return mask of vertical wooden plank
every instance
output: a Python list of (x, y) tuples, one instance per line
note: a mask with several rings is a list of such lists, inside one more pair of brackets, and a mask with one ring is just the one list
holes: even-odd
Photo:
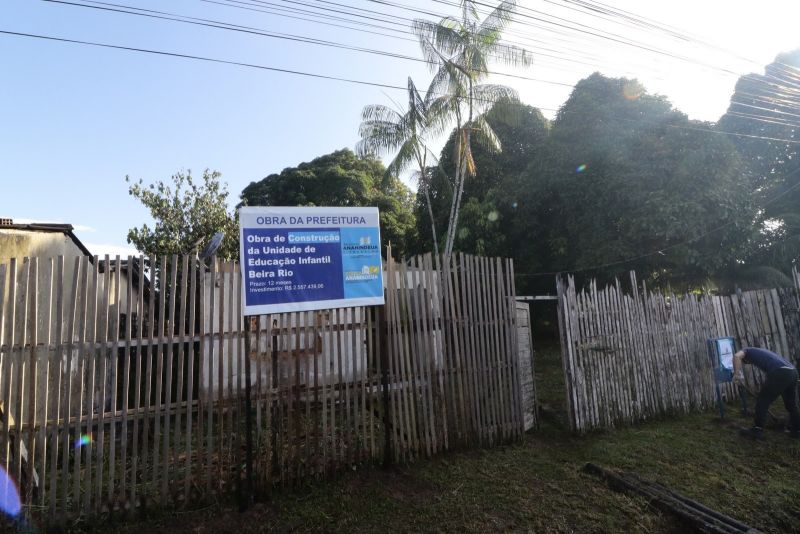
[(317, 311), (309, 311), (305, 313), (306, 336), (306, 399), (307, 437), (306, 455), (307, 459), (307, 472), (309, 478), (318, 478), (320, 474), (319, 469), (319, 461), (321, 456), (320, 441), (319, 379), (318, 374), (319, 370), (317, 346)]
[(9, 436), (14, 442), (14, 449), (12, 469), (6, 470), (12, 474), (14, 480), (22, 481), (23, 434), (22, 429), (25, 413), (24, 399), (25, 357), (24, 351), (29, 339), (29, 326), (30, 276), (31, 264), (30, 259), (26, 257), (23, 261), (23, 266), (20, 275), (19, 288), (17, 299), (15, 320), (12, 324), (15, 329), (14, 338), (16, 346), (12, 348), (13, 370), (12, 380), (14, 392), (14, 401), (9, 410), (9, 424), (13, 426), (13, 436)]
[(421, 367), (423, 371), (425, 402), (427, 408), (428, 430), (432, 453), (436, 454), (439, 450), (436, 430), (435, 415), (435, 401), (433, 397), (435, 377), (433, 365), (435, 354), (433, 347), (433, 331), (431, 327), (432, 306), (430, 281), (428, 276), (427, 261), (427, 256), (415, 258), (415, 286), (418, 292), (417, 300), (418, 304)]
[(169, 456), (170, 449), (169, 444), (171, 433), (171, 418), (174, 411), (174, 406), (172, 396), (172, 387), (174, 360), (176, 305), (178, 287), (178, 256), (173, 254), (167, 266), (170, 273), (169, 279), (162, 286), (162, 290), (169, 290), (169, 310), (161, 310), (163, 314), (161, 337), (161, 358), (163, 369), (159, 374), (159, 378), (165, 373), (164, 396), (158, 395), (163, 408), (164, 417), (163, 444), (156, 439), (155, 448), (162, 447), (163, 468), (161, 474), (161, 481), (160, 494), (162, 499), (168, 499), (168, 481), (173, 478), (174, 465)]
[(225, 392), (225, 376), (224, 372), (225, 354), (225, 321), (226, 313), (225, 300), (227, 287), (224, 267), (224, 263), (217, 260), (220, 280), (218, 300), (218, 322), (217, 345), (217, 354), (215, 360), (217, 375), (217, 446), (214, 452), (216, 456), (216, 486), (213, 490), (217, 493), (221, 491), (224, 480), (224, 468), (223, 464), (225, 449), (225, 409), (226, 405)]
[[(124, 348), (123, 358), (121, 367), (122, 371), (122, 403), (120, 447), (120, 462), (121, 472), (119, 478), (120, 485), (118, 501), (124, 508), (127, 502), (127, 484), (128, 452), (129, 418), (131, 386), (130, 376), (131, 370), (131, 350), (133, 331), (133, 315), (137, 316), (137, 323), (141, 322), (141, 312), (134, 303), (134, 271), (137, 267), (134, 257), (130, 255), (127, 258), (127, 277), (125, 297), (125, 320), (123, 336)], [(138, 276), (139, 280), (137, 295), (144, 292), (144, 274), (140, 272)], [(114, 495), (110, 493), (110, 499)]]
[[(74, 474), (73, 509), (78, 511), (83, 496), (88, 501), (89, 492), (84, 492), (82, 486), (82, 473), (81, 464), (84, 453), (90, 466), (90, 457), (88, 444), (84, 446), (83, 416), (85, 412), (88, 418), (86, 436), (91, 444), (90, 427), (91, 422), (90, 414), (86, 409), (84, 397), (88, 396), (91, 400), (92, 389), (91, 384), (92, 358), (96, 320), (95, 316), (97, 295), (97, 264), (96, 259), (92, 260), (87, 259), (86, 268), (86, 291), (84, 295), (84, 306), (81, 322), (81, 331), (78, 378), (79, 382), (79, 393), (77, 406), (78, 416), (75, 447)], [(87, 484), (90, 479), (87, 468)]]
[[(144, 280), (146, 264), (144, 256), (140, 255), (138, 259), (142, 282), (137, 301), (137, 323), (136, 334), (137, 338), (134, 404), (135, 410), (133, 430), (130, 490), (130, 506), (135, 508), (137, 504), (137, 494), (140, 462), (139, 437), (139, 427), (147, 428), (147, 417), (142, 410), (142, 378), (143, 360), (145, 351), (144, 338), (144, 326), (147, 319), (147, 329), (151, 328), (154, 307), (153, 303), (155, 288), (151, 261), (150, 265), (149, 280), (146, 286)], [(145, 309), (144, 288), (149, 288), (149, 307)], [(151, 353), (149, 345), (146, 352), (149, 362)], [(141, 451), (145, 451), (146, 447), (142, 444)], [(146, 399), (150, 397), (148, 392)], [(140, 466), (144, 466), (143, 460)]]
[(467, 280), (470, 308), (466, 319), (468, 328), (474, 341), (474, 347), (478, 377), (478, 400), (481, 407), (480, 411), (481, 415), (481, 443), (487, 445), (494, 444), (498, 437), (498, 408), (494, 394), (496, 389), (492, 369), (490, 342), (485, 326), (487, 321), (486, 293), (484, 283), (487, 282), (483, 276), (480, 258), (465, 254), (464, 259), (467, 272)]
[[(96, 492), (94, 499), (94, 511), (98, 510), (102, 500), (105, 436), (105, 408), (107, 388), (107, 348), (109, 320), (110, 278), (110, 257), (106, 255), (104, 261), (104, 271), (101, 279), (103, 288), (102, 293), (98, 295), (99, 300), (97, 311), (95, 346), (93, 352), (94, 364), (92, 374), (95, 385), (91, 391), (91, 399), (92, 415), (97, 409), (96, 430), (96, 436), (93, 436), (92, 445), (96, 466), (94, 467), (95, 479), (88, 477), (89, 483), (89, 492)], [(92, 470), (92, 462), (87, 460), (87, 467)], [(98, 272), (101, 265), (97, 264)], [(94, 424), (89, 427), (94, 428)]]
[(486, 431), (487, 426), (486, 417), (485, 387), (484, 380), (485, 376), (481, 362), (478, 339), (479, 331), (475, 328), (476, 306), (476, 283), (474, 264), (468, 256), (462, 256), (462, 266), (465, 276), (463, 284), (465, 309), (464, 322), (468, 335), (467, 339), (468, 355), (472, 371), (471, 374), (472, 400), (474, 404), (474, 423), (476, 435), (475, 439), (478, 446), (485, 444), (487, 438)]
[[(213, 370), (214, 350), (214, 314), (216, 305), (215, 298), (216, 272), (217, 257), (211, 257), (208, 277), (203, 273), (203, 292), (202, 304), (204, 309), (201, 315), (201, 323), (203, 330), (202, 354), (200, 363), (201, 387), (206, 419), (205, 424), (205, 441), (205, 469), (200, 463), (201, 477), (205, 479), (206, 492), (210, 492), (212, 486), (213, 472), (213, 419), (214, 405), (213, 386), (214, 374)], [(198, 432), (199, 436), (203, 436), (202, 418), (200, 418)], [(205, 307), (205, 299), (207, 295), (209, 304), (207, 311)]]
[(37, 297), (44, 296), (44, 309), (39, 310), (39, 315), (43, 323), (40, 329), (40, 336), (36, 348), (37, 372), (36, 400), (37, 412), (35, 418), (38, 424), (36, 429), (38, 433), (35, 438), (36, 474), (38, 479), (36, 499), (40, 512), (44, 511), (49, 488), (47, 449), (49, 442), (48, 434), (49, 420), (55, 408), (50, 406), (58, 397), (57, 390), (52, 387), (51, 380), (56, 371), (53, 364), (54, 357), (58, 343), (53, 343), (56, 329), (54, 315), (57, 307), (54, 303), (54, 297), (55, 289), (54, 284), (56, 275), (54, 258), (47, 258), (38, 275), (42, 279)]
[[(263, 438), (262, 415), (264, 399), (263, 383), (264, 365), (264, 359), (266, 348), (264, 345), (267, 337), (264, 331), (266, 327), (264, 323), (266, 316), (259, 316), (256, 318), (255, 347), (253, 354), (256, 372), (254, 397), (255, 396), (256, 431), (255, 435), (256, 451), (258, 451), (255, 457), (256, 472), (259, 473), (259, 462), (263, 460), (264, 452), (260, 447), (264, 443)], [(261, 469), (261, 475), (265, 474), (265, 470)]]
[[(506, 296), (509, 310), (508, 335), (512, 354), (516, 363), (512, 368), (516, 394), (517, 434), (519, 437), (524, 431), (525, 425), (523, 411), (520, 367), (518, 362), (520, 351), (517, 332), (518, 322), (516, 311), (516, 291), (514, 262), (513, 258), (505, 259), (506, 271)], [(530, 372), (533, 374), (533, 367)]]
[[(59, 431), (62, 426), (60, 420), (62, 416), (61, 407), (63, 385), (63, 373), (62, 362), (64, 358), (65, 351), (64, 332), (63, 326), (64, 316), (64, 256), (58, 256), (52, 274), (52, 283), (55, 289), (56, 297), (56, 304), (54, 326), (54, 334), (52, 340), (55, 345), (49, 367), (54, 387), (52, 393), (52, 406), (49, 417), (53, 421), (48, 424), (48, 417), (44, 418), (45, 425), (50, 425), (48, 442), (50, 456), (49, 463), (49, 478), (47, 502), (49, 522), (54, 522), (57, 503), (57, 468), (59, 443), (60, 439)], [(2, 327), (4, 278), (3, 268), (6, 266), (0, 265), (0, 330)], [(42, 476), (48, 476), (43, 469)], [(2, 336), (0, 336), (0, 346), (2, 343)], [(69, 428), (66, 424), (63, 428)]]
[(284, 331), (285, 313), (276, 314), (277, 320), (277, 328), (273, 337), (275, 355), (273, 371), (276, 393), (273, 423), (275, 430), (274, 446), (275, 474), (279, 477), (281, 484), (286, 485), (286, 475), (285, 471), (287, 446), (286, 441), (287, 428), (286, 409), (286, 380), (284, 376), (286, 369), (284, 364), (286, 348)]
[[(227, 293), (227, 311), (226, 315), (227, 323), (227, 386), (226, 403), (228, 424), (226, 433), (228, 437), (225, 457), (229, 460), (229, 465), (225, 466), (231, 478), (233, 478), (233, 463), (238, 456), (239, 430), (235, 425), (234, 414), (237, 410), (237, 394), (234, 390), (235, 381), (233, 374), (239, 370), (234, 368), (235, 357), (234, 353), (236, 348), (234, 341), (236, 337), (236, 326), (239, 322), (234, 320), (238, 314), (234, 307), (234, 297), (235, 289), (234, 276), (235, 268), (233, 262), (226, 262), (226, 273), (224, 277), (224, 283)], [(236, 480), (230, 481), (236, 484)]]
[[(246, 380), (250, 380), (252, 369), (246, 360), (249, 356), (246, 351), (245, 336), (245, 326), (242, 305), (242, 283), (240, 265), (235, 259), (232, 263), (232, 291), (235, 303), (231, 309), (231, 315), (234, 319), (236, 364), (236, 397), (238, 401), (236, 405), (236, 435), (238, 466), (245, 466), (245, 472), (243, 476), (241, 467), (237, 468), (237, 478), (244, 491), (248, 491), (250, 488), (252, 469), (252, 451), (248, 459), (247, 446), (252, 445), (251, 436), (247, 437), (247, 432), (252, 431), (252, 425), (247, 425), (248, 411), (248, 402), (245, 387)], [(245, 499), (249, 499), (248, 495)]]
[[(153, 395), (153, 369), (156, 356), (159, 351), (158, 340), (158, 328), (155, 314), (158, 302), (163, 300), (163, 292), (155, 289), (163, 287), (164, 279), (163, 271), (156, 273), (158, 261), (157, 256), (152, 256), (149, 263), (150, 267), (151, 287), (148, 310), (146, 363), (144, 391), (145, 395), (144, 404), (144, 411), (142, 418), (143, 433), (141, 447), (141, 480), (143, 487), (143, 497), (147, 496), (146, 491), (146, 485), (156, 468), (154, 460), (150, 454), (150, 429), (153, 417), (152, 413)], [(163, 317), (162, 306), (159, 306), (159, 317)], [(162, 294), (156, 298), (157, 292)]]
[(480, 333), (486, 337), (486, 352), (489, 365), (489, 372), (493, 382), (494, 398), (496, 413), (496, 439), (500, 442), (504, 442), (509, 436), (508, 406), (506, 397), (507, 385), (504, 379), (504, 371), (500, 356), (500, 350), (496, 327), (497, 323), (496, 290), (496, 278), (493, 269), (493, 262), (484, 257), (477, 257), (479, 266), (483, 296), (484, 316), (481, 322)]
[(457, 266), (454, 273), (453, 299), (456, 321), (456, 330), (458, 334), (458, 380), (460, 396), (459, 416), (465, 444), (470, 445), (472, 441), (472, 437), (471, 390), (469, 375), (470, 366), (469, 351), (469, 333), (466, 324), (466, 310), (464, 300), (464, 292), (466, 283), (465, 259), (463, 254), (459, 254), (455, 259)]
[[(117, 255), (115, 259), (116, 267), (114, 273), (114, 300), (115, 304), (113, 321), (111, 321), (111, 340), (113, 347), (109, 352), (108, 359), (111, 367), (108, 377), (110, 384), (110, 419), (108, 468), (108, 493), (107, 500), (110, 509), (113, 505), (116, 479), (116, 442), (117, 416), (118, 378), (120, 343), (119, 337), (120, 323), (120, 314), (122, 310), (121, 297), (121, 273), (122, 269), (121, 258)], [(107, 284), (111, 277), (107, 276)], [(102, 411), (105, 411), (105, 403)], [(98, 495), (98, 501), (102, 497)]]
[(452, 256), (446, 255), (442, 259), (443, 301), (446, 347), (444, 353), (444, 359), (445, 363), (443, 371), (445, 387), (448, 393), (446, 400), (447, 404), (448, 430), (450, 438), (458, 443), (463, 445), (463, 437), (460, 426), (459, 405), (459, 394), (456, 376), (457, 371), (458, 345), (459, 336), (457, 331), (458, 319), (455, 314), (453, 298), (454, 294), (453, 288), (454, 260)]
[(493, 258), (495, 276), (493, 278), (496, 287), (495, 298), (497, 305), (497, 334), (499, 339), (500, 357), (505, 369), (505, 379), (508, 390), (506, 394), (509, 406), (509, 439), (516, 439), (521, 436), (523, 429), (521, 387), (519, 373), (519, 356), (516, 340), (516, 309), (511, 288), (513, 274), (509, 261), (498, 258)]
[(572, 289), (568, 284), (568, 280), (558, 277), (557, 282), (557, 289), (560, 289), (560, 295), (559, 306), (563, 308), (559, 317), (564, 319), (563, 334), (566, 348), (562, 348), (562, 363), (566, 383), (567, 405), (571, 407), (570, 426), (573, 431), (578, 431), (582, 428), (581, 419), (582, 413), (581, 408), (582, 404), (579, 394), (579, 379), (577, 365), (577, 354), (575, 334), (577, 318), (573, 311), (571, 298), (569, 294)]
[(367, 405), (365, 411), (367, 430), (364, 440), (367, 440), (369, 452), (369, 460), (373, 462), (377, 460), (378, 456), (375, 439), (375, 414), (378, 413), (378, 405), (376, 401), (378, 397), (378, 392), (374, 379), (376, 367), (375, 351), (377, 346), (376, 343), (376, 336), (374, 318), (374, 307), (363, 307), (363, 314), (362, 327), (364, 330), (364, 338), (366, 353), (366, 359), (363, 371), (363, 375), (364, 386), (366, 390), (364, 394)]
[[(80, 318), (83, 314), (79, 309), (80, 302), (79, 298), (86, 291), (79, 288), (81, 283), (85, 289), (85, 276), (80, 274), (86, 270), (81, 266), (86, 263), (79, 257), (75, 257), (71, 289), (71, 297), (69, 301), (67, 335), (65, 375), (62, 396), (63, 417), (62, 441), (62, 465), (61, 469), (62, 483), (62, 508), (66, 510), (69, 494), (70, 479), (69, 477), (70, 435), (72, 410), (73, 360), (79, 358), (79, 352), (76, 348), (75, 338), (76, 317)], [(86, 306), (84, 300), (82, 306)], [(76, 364), (76, 369), (80, 368)]]
[(521, 401), (518, 377), (518, 355), (515, 351), (515, 343), (510, 334), (515, 331), (514, 326), (516, 321), (513, 313), (513, 297), (509, 303), (510, 285), (508, 266), (504, 270), (502, 261), (499, 257), (489, 261), (492, 274), (490, 283), (493, 287), (493, 298), (495, 310), (494, 328), (498, 358), (502, 371), (502, 376), (505, 386), (504, 397), (506, 398), (507, 412), (508, 439), (513, 439), (521, 435)]
[[(190, 344), (186, 347), (187, 359), (186, 398), (187, 402), (186, 421), (186, 463), (184, 487), (185, 505), (191, 501), (191, 485), (193, 478), (193, 427), (194, 409), (195, 357), (197, 352), (194, 348), (194, 335), (197, 331), (196, 322), (196, 311), (200, 306), (200, 323), (204, 325), (202, 298), (198, 299), (198, 288), (197, 279), (198, 275), (197, 262), (188, 256), (184, 256), (184, 271), (186, 263), (190, 263), (189, 273), (190, 287), (188, 296), (189, 316), (188, 323), (183, 327)], [(201, 399), (198, 394), (197, 408), (198, 434), (202, 436), (200, 425), (202, 420)], [(200, 340), (201, 354), (204, 341), (202, 334), (205, 328), (201, 327), (200, 332)], [(202, 368), (202, 355), (199, 361)], [(201, 286), (199, 295), (203, 295)]]
[(418, 373), (415, 357), (416, 350), (415, 345), (415, 324), (410, 295), (413, 290), (412, 284), (409, 283), (409, 274), (404, 260), (400, 264), (400, 276), (401, 282), (400, 303), (402, 311), (402, 320), (405, 326), (403, 340), (403, 348), (405, 372), (407, 378), (406, 387), (408, 393), (412, 430), (414, 438), (414, 455), (422, 455), (425, 442), (423, 416), (420, 410), (419, 385)]
[(345, 370), (345, 365), (346, 355), (343, 348), (344, 346), (342, 330), (345, 324), (345, 317), (342, 309), (338, 308), (334, 310), (334, 324), (336, 355), (336, 372), (337, 388), (338, 394), (336, 395), (339, 426), (339, 453), (336, 458), (336, 467), (341, 469), (346, 463), (350, 445), (350, 437), (348, 429), (349, 419), (347, 411), (347, 388)]
[(429, 262), (429, 279), (431, 280), (433, 321), (435, 332), (434, 344), (435, 358), (434, 364), (438, 412), (439, 433), (442, 450), (447, 450), (449, 446), (447, 399), (447, 391), (445, 385), (445, 373), (446, 365), (445, 352), (446, 336), (443, 288), (443, 273), (441, 257), (437, 254)]
[(335, 431), (333, 407), (333, 397), (331, 377), (332, 355), (332, 338), (331, 334), (332, 316), (332, 309), (325, 310), (321, 316), (320, 330), (322, 337), (321, 346), (322, 400), (322, 439), (323, 473), (329, 471), (332, 456), (335, 456)]
[(404, 406), (402, 402), (402, 378), (399, 368), (399, 344), (400, 334), (398, 330), (397, 307), (398, 294), (396, 265), (391, 255), (391, 246), (387, 253), (387, 291), (386, 302), (387, 338), (388, 358), (387, 362), (388, 372), (388, 385), (390, 393), (392, 436), (395, 456), (394, 461), (399, 461), (405, 457), (407, 447), (405, 435), (406, 420)]
[(492, 384), (496, 416), (495, 423), (496, 434), (495, 439), (499, 441), (505, 441), (508, 436), (507, 401), (505, 397), (506, 385), (504, 381), (502, 365), (499, 360), (499, 347), (495, 327), (497, 319), (496, 314), (496, 306), (494, 290), (494, 277), (491, 268), (492, 264), (487, 258), (479, 257), (477, 259), (480, 271), (484, 310), (480, 330), (482, 335), (486, 336), (486, 352)]
[[(7, 301), (7, 306), (1, 319), (6, 320), (2, 331), (4, 339), (0, 340), (0, 344), (3, 348), (4, 353), (2, 363), (2, 375), (0, 375), (0, 385), (2, 385), (2, 397), (4, 416), (1, 421), (2, 427), (2, 464), (7, 473), (11, 473), (11, 437), (9, 433), (10, 421), (13, 407), (12, 398), (12, 372), (16, 371), (18, 364), (15, 360), (16, 321), (15, 323), (17, 296), (17, 258), (10, 258), (7, 271), (8, 283), (7, 299), (0, 299), (0, 306)], [(5, 280), (0, 286), (0, 292), (5, 286)]]
[(359, 334), (357, 342), (359, 350), (359, 376), (361, 383), (360, 399), (361, 401), (362, 442), (363, 446), (361, 460), (363, 461), (371, 459), (374, 455), (374, 435), (372, 425), (372, 383), (370, 379), (370, 359), (369, 334), (367, 322), (367, 316), (369, 313), (369, 308), (365, 307), (359, 307)]
[(422, 260), (423, 279), (425, 290), (425, 298), (422, 307), (424, 314), (425, 328), (424, 337), (427, 342), (426, 350), (427, 354), (427, 378), (429, 382), (429, 392), (430, 414), (432, 433), (434, 441), (433, 448), (436, 453), (441, 451), (444, 442), (442, 432), (443, 418), (437, 417), (443, 400), (439, 388), (437, 354), (442, 353), (437, 349), (441, 338), (441, 323), (437, 321), (437, 295), (435, 287), (440, 278), (434, 278), (431, 254), (426, 254)]
[(419, 277), (420, 272), (419, 257), (415, 257), (410, 260), (410, 269), (407, 273), (409, 278), (408, 307), (412, 339), (412, 363), (415, 369), (414, 374), (417, 385), (415, 397), (418, 401), (418, 418), (420, 429), (420, 435), (425, 452), (428, 457), (432, 456), (435, 452), (433, 445), (434, 438), (431, 426), (430, 413), (430, 401), (427, 393), (429, 382), (425, 372), (425, 362), (426, 356), (424, 323), (422, 314), (424, 290)]
[(417, 414), (419, 404), (416, 397), (417, 383), (413, 362), (412, 347), (413, 324), (410, 318), (409, 289), (407, 269), (404, 261), (399, 261), (399, 267), (400, 281), (399, 285), (400, 289), (398, 303), (399, 307), (398, 314), (400, 321), (402, 335), (401, 340), (401, 367), (404, 379), (403, 384), (408, 408), (409, 424), (408, 430), (411, 438), (411, 444), (412, 458), (416, 459), (423, 452), (420, 443), (420, 431)]
[[(30, 259), (29, 277), (28, 282), (29, 287), (28, 322), (29, 333), (28, 342), (30, 348), (28, 365), (24, 371), (27, 382), (27, 404), (23, 404), (23, 412), (27, 417), (27, 481), (25, 495), (25, 502), (33, 504), (33, 489), (36, 482), (34, 478), (34, 469), (36, 460), (35, 431), (37, 404), (37, 362), (38, 330), (39, 311), (38, 300), (38, 277), (39, 273), (37, 256)], [(22, 457), (22, 426), (25, 419), (22, 413), (19, 420), (20, 429), (18, 433), (20, 446), (19, 456)]]
[(161, 444), (161, 431), (162, 415), (165, 411), (165, 401), (163, 397), (164, 387), (164, 370), (166, 354), (168, 350), (166, 346), (166, 327), (169, 317), (168, 303), (166, 299), (170, 281), (168, 267), (167, 256), (163, 255), (160, 260), (158, 277), (159, 281), (157, 336), (155, 371), (155, 394), (153, 402), (153, 429), (151, 473), (152, 495), (157, 498), (162, 499), (167, 496), (161, 494), (159, 480), (163, 473), (160, 454)]
[[(187, 324), (187, 302), (192, 303), (192, 298), (187, 293), (189, 286), (189, 256), (183, 255), (181, 260), (178, 314), (176, 325), (171, 331), (178, 337), (171, 342), (178, 342), (177, 355), (177, 380), (174, 404), (175, 427), (172, 448), (173, 477), (175, 492), (178, 492), (178, 482), (181, 478), (179, 474), (182, 466), (184, 473), (184, 477), (190, 461), (189, 455), (190, 447), (187, 443), (185, 462), (180, 462), (179, 457), (181, 449), (181, 437), (184, 430), (182, 426), (182, 416), (185, 410), (187, 420), (192, 418), (192, 400), (190, 396), (184, 396), (185, 384), (185, 355), (188, 354), (189, 360), (193, 360), (191, 351), (186, 349), (193, 331), (189, 325), (193, 323), (193, 310), (190, 311), (190, 320)], [(183, 496), (184, 505), (188, 500), (188, 496), (184, 491)], [(187, 424), (186, 432), (188, 440), (189, 428)], [(169, 380), (170, 385), (173, 380)]]
[(354, 464), (359, 461), (362, 450), (362, 442), (360, 430), (362, 426), (360, 407), (360, 397), (362, 397), (359, 385), (360, 378), (359, 369), (359, 362), (361, 355), (358, 339), (359, 331), (357, 324), (358, 308), (349, 308), (349, 322), (348, 320), (351, 356), (350, 355), (351, 388), (353, 447), (351, 454), (351, 462)]

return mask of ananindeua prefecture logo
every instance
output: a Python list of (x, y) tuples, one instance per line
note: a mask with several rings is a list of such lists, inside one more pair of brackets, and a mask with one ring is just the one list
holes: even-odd
[(343, 244), (342, 251), (348, 255), (373, 254), (378, 251), (378, 245), (372, 244), (372, 240), (370, 236), (363, 236), (358, 238), (358, 243), (352, 242)]
[(344, 276), (346, 281), (367, 281), (376, 280), (380, 275), (380, 265), (363, 265), (360, 271), (345, 271)]

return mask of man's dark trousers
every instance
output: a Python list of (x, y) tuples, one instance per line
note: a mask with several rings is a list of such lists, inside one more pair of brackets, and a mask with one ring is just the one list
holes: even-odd
[(792, 432), (800, 432), (800, 413), (797, 402), (797, 387), (798, 373), (796, 369), (789, 367), (781, 367), (767, 373), (765, 381), (758, 395), (755, 411), (755, 426), (763, 428), (767, 415), (769, 406), (779, 395), (783, 397), (784, 404), (791, 417)]

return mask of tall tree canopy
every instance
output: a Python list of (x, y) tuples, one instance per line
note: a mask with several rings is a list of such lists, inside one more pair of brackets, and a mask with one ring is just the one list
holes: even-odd
[(472, 153), (474, 140), (495, 152), (500, 152), (502, 148), (484, 113), (495, 101), (516, 96), (516, 92), (508, 87), (483, 83), (488, 77), (490, 63), (501, 63), (512, 66), (529, 66), (533, 60), (531, 54), (524, 49), (502, 42), (502, 33), (511, 22), (517, 6), (516, 0), (503, 0), (482, 19), (478, 9), (479, 2), (472, 0), (460, 0), (461, 18), (446, 17), (437, 23), (421, 19), (415, 20), (412, 27), (419, 38), (423, 54), (434, 73), (427, 95), (429, 123), (455, 123), (454, 149), (456, 154), (453, 184), (444, 251), (448, 255), (452, 252), (456, 238), (463, 192), (467, 176), (475, 176), (476, 166)]
[[(533, 160), (544, 157), (544, 150), (547, 139), (549, 124), (539, 110), (515, 100), (501, 100), (486, 113), (486, 120), (504, 149), (501, 155), (478, 143), (472, 150), (476, 173), (466, 178), (464, 186), (462, 215), (454, 245), (456, 249), (486, 255), (512, 256), (521, 243), (529, 241), (530, 224), (522, 219), (524, 186), (519, 180), (522, 171)], [(453, 132), (442, 150), (440, 166), (431, 168), (431, 199), (438, 226), (445, 227), (455, 188), (455, 146), (457, 133)], [(417, 203), (420, 242), (419, 251), (431, 250), (421, 215), (425, 201), (419, 196)]]
[(285, 169), (278, 174), (272, 174), (247, 186), (241, 193), (242, 204), (253, 206), (378, 206), (380, 213), (381, 230), (383, 243), (391, 242), (396, 252), (402, 256), (407, 252), (408, 244), (415, 239), (415, 224), (412, 193), (398, 178), (387, 173), (382, 163), (373, 156), (358, 157), (350, 149), (343, 149)]
[[(635, 268), (644, 276), (696, 284), (742, 260), (753, 237), (752, 222), (756, 214), (736, 149), (726, 137), (710, 132), (712, 125), (690, 121), (664, 98), (648, 94), (635, 80), (609, 78), (596, 74), (579, 82), (551, 125), (535, 108), (503, 101), (504, 112), (494, 108), (486, 117), (505, 149), (501, 155), (475, 148), (476, 174), (465, 182), (463, 217), (456, 244), (462, 251), (515, 257), (521, 291), (548, 291), (552, 285), (552, 275), (543, 273), (577, 271), (579, 275), (610, 276)], [(440, 218), (455, 188), (447, 173), (433, 173), (432, 193)], [(453, 138), (444, 147), (441, 160), (445, 172), (453, 168)]]
[(724, 137), (710, 132), (711, 125), (690, 121), (664, 98), (647, 94), (635, 80), (612, 79), (596, 74), (578, 83), (553, 124), (550, 148), (553, 160), (547, 175), (546, 194), (538, 197), (549, 203), (549, 209), (559, 208), (560, 223), (551, 227), (551, 236), (547, 241), (555, 260), (554, 270), (588, 269), (592, 273), (612, 275), (622, 268), (634, 268), (652, 276), (667, 276), (673, 280), (697, 280), (708, 276), (741, 257), (754, 213), (749, 201), (749, 187), (740, 170), (741, 165), (734, 146)]
[[(216, 255), (226, 259), (238, 258), (238, 225), (235, 214), (227, 212), (228, 187), (220, 181), (221, 174), (216, 171), (205, 170), (200, 183), (191, 175), (191, 171), (177, 173), (171, 177), (171, 183), (160, 181), (147, 185), (140, 180), (129, 185), (129, 194), (138, 199), (149, 211), (155, 222), (154, 229), (146, 224), (129, 230), (127, 240), (141, 252), (148, 254), (168, 255), (189, 253), (206, 245), (214, 234), (221, 231), (225, 233), (225, 238)], [(125, 181), (132, 182), (127, 176)]]
[(754, 197), (761, 210), (762, 234), (759, 247), (754, 252), (754, 261), (788, 270), (790, 262), (800, 258), (800, 49), (781, 54), (765, 70), (764, 74), (750, 74), (739, 78), (728, 111), (719, 121), (720, 130), (736, 134), (732, 138), (745, 163)]

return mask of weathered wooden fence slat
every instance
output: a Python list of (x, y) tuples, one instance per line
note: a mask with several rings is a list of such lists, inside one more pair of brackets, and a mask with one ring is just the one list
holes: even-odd
[[(644, 284), (640, 288), (631, 272), (631, 294), (624, 294), (618, 281), (602, 289), (592, 280), (586, 289), (578, 291), (572, 277), (557, 280), (559, 326), (569, 419), (572, 429), (581, 432), (597, 428), (609, 428), (622, 423), (639, 421), (666, 413), (704, 409), (716, 403), (711, 361), (706, 353), (707, 338), (730, 336), (736, 339), (738, 346), (763, 346), (795, 361), (800, 343), (800, 316), (797, 310), (800, 299), (800, 287), (740, 292), (731, 296), (661, 294), (648, 291)], [(747, 366), (746, 380), (755, 386), (763, 380), (761, 373)], [(724, 399), (732, 399), (738, 394), (732, 384), (724, 384), (721, 389)], [(792, 275), (799, 282), (796, 268)]]
[[(257, 486), (268, 487), (295, 485), (356, 465), (383, 461), (408, 462), (454, 448), (485, 446), (516, 440), (536, 420), (530, 335), (518, 332), (519, 325), (529, 328), (528, 312), (517, 308), (511, 261), (460, 254), (446, 257), (427, 254), (401, 263), (391, 259), (385, 263), (386, 305), (275, 314), (248, 318), (247, 329), (241, 316), (242, 282), (238, 264), (212, 258), (205, 263), (191, 256), (18, 259), (0, 265), (0, 462), (18, 483), (27, 517), (55, 525), (98, 514), (124, 512), (157, 504), (182, 505), (223, 492), (245, 491), (245, 463), (249, 457)], [(576, 325), (587, 321), (576, 316), (564, 330), (564, 337), (577, 339)], [(583, 410), (581, 397), (572, 393), (571, 411)], [(781, 313), (774, 299), (769, 301), (774, 317)], [(565, 304), (571, 298), (563, 287), (560, 294)], [(249, 407), (244, 398), (248, 386), (251, 392)], [(252, 425), (251, 440), (244, 431)]]

